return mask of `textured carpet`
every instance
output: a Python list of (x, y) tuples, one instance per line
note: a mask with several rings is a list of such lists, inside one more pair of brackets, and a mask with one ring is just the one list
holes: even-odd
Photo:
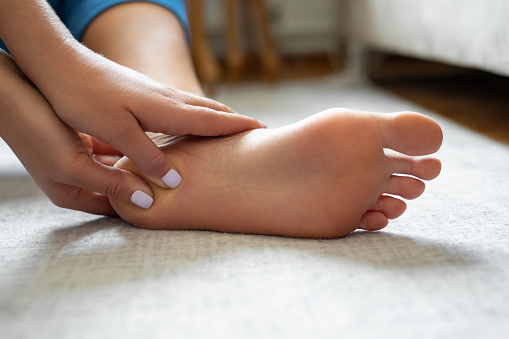
[(437, 119), (445, 131), (444, 146), (438, 155), (444, 163), (441, 177), (427, 185), (427, 193), (409, 204), (408, 212), (379, 233), (357, 232), (338, 240), (313, 240), (189, 231), (148, 231), (135, 228), (118, 219), (98, 217), (54, 207), (39, 190), (6, 146), (0, 143), (0, 333), (2, 338), (253, 338), (257, 337), (272, 338), (500, 338), (509, 331), (509, 147), (504, 146), (382, 91), (366, 85), (348, 85), (333, 77), (318, 80), (279, 84), (275, 86), (249, 85), (222, 88), (218, 98), (239, 111), (257, 117), (273, 127), (290, 123), (327, 108), (337, 106), (384, 112), (407, 110), (421, 111)]

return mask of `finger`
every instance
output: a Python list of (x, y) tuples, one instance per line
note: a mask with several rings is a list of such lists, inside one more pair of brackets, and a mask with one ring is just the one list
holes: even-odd
[(82, 141), (84, 146), (86, 149), (89, 156), (93, 155), (94, 151), (94, 147), (93, 143), (92, 138), (90, 135), (77, 131), (78, 136), (80, 137)]
[(123, 154), (115, 148), (108, 144), (103, 142), (96, 138), (92, 136), (91, 135), (91, 139), (93, 144), (94, 152), (94, 154), (107, 155), (111, 155), (121, 157), (123, 156)]
[(113, 167), (121, 158), (116, 156), (108, 155), (94, 155), (94, 160), (95, 160), (107, 166)]
[(263, 123), (252, 118), (243, 115), (221, 112), (209, 108), (182, 104), (177, 107), (169, 107), (168, 102), (161, 103), (154, 111), (157, 121), (153, 124), (144, 128), (153, 132), (158, 132), (171, 135), (179, 135), (188, 134), (206, 136), (230, 135), (254, 129), (263, 128), (267, 127)]
[(241, 115), (217, 110), (208, 107), (191, 105), (183, 102), (175, 98), (162, 97), (156, 98), (151, 97), (136, 102), (134, 106), (130, 110), (145, 131), (156, 132), (171, 135), (176, 135), (189, 134), (207, 136), (229, 135), (239, 133), (248, 130), (260, 128), (266, 128), (266, 125), (256, 119)]
[(165, 188), (175, 188), (180, 185), (182, 178), (176, 168), (167, 158), (164, 154), (145, 133), (141, 130), (140, 126), (134, 126), (127, 130), (126, 134), (121, 133), (114, 137), (111, 142), (113, 146), (118, 149), (133, 162), (146, 177), (159, 186)]
[[(232, 109), (228, 106), (212, 99), (193, 94), (193, 93), (182, 91), (178, 91), (182, 94), (177, 97), (183, 102), (189, 105), (204, 107), (210, 108), (214, 110), (229, 113), (237, 113)], [(167, 93), (168, 97), (176, 97), (173, 93), (174, 89), (169, 89), (171, 93)]]
[(99, 193), (112, 198), (130, 202), (139, 207), (147, 209), (153, 204), (153, 194), (148, 184), (140, 177), (130, 172), (116, 168), (105, 166), (87, 156), (74, 162), (74, 171), (62, 180), (64, 184), (80, 187), (90, 191)]
[(85, 133), (80, 132), (76, 131), (83, 143), (89, 155), (97, 154), (106, 155), (112, 155), (117, 156), (122, 158), (123, 154), (110, 145), (105, 143), (94, 137)]
[(195, 106), (188, 106), (185, 113), (177, 115), (178, 121), (181, 125), (183, 130), (187, 125), (192, 129), (187, 134), (208, 136), (227, 135), (235, 134), (249, 130), (261, 128), (266, 128), (266, 125), (255, 119), (238, 114), (234, 114), (221, 112), (207, 108)]

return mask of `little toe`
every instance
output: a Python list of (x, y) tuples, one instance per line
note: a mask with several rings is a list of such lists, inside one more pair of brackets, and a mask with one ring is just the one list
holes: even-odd
[(399, 199), (388, 196), (382, 195), (376, 202), (375, 206), (362, 215), (358, 228), (370, 231), (374, 231), (379, 230), (387, 226), (389, 219), (394, 219), (400, 216), (405, 212), (406, 208), (406, 203)]
[(369, 211), (364, 213), (360, 221), (358, 228), (370, 231), (376, 231), (382, 229), (388, 225), (388, 218), (383, 213), (376, 211)]
[(436, 178), (440, 174), (441, 170), (441, 164), (440, 160), (435, 158), (429, 157), (414, 157), (406, 156), (402, 154), (398, 154), (396, 155), (388, 155), (389, 163), (390, 163), (389, 168), (392, 173), (405, 174), (414, 176), (419, 178), (423, 180), (431, 180)]
[(386, 193), (394, 195), (400, 196), (406, 199), (414, 199), (420, 196), (424, 192), (425, 188), (425, 184), (420, 180), (412, 177), (392, 175), (390, 179)]

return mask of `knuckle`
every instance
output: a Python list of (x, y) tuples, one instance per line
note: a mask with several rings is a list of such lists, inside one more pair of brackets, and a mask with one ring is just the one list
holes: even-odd
[(163, 173), (166, 168), (166, 158), (162, 152), (158, 151), (153, 158), (144, 164), (141, 165), (140, 169), (145, 175), (152, 176), (156, 176), (158, 177), (163, 175), (166, 173)]
[(412, 161), (408, 161), (408, 159), (406, 159), (407, 165), (407, 172), (410, 173), (414, 173), (416, 170), (416, 163)]
[(205, 105), (209, 107), (215, 107), (220, 108), (218, 107), (222, 107), (226, 106), (212, 99), (208, 98), (203, 98), (204, 102)]
[(217, 107), (217, 109), (223, 112), (226, 112), (232, 114), (229, 112), (233, 112), (233, 110), (228, 106), (222, 103), (215, 101), (212, 100), (212, 101), (211, 105), (215, 105), (211, 107)]
[(172, 102), (176, 109), (185, 110), (190, 106), (190, 105), (181, 100), (177, 99), (173, 99)]
[(121, 199), (125, 194), (124, 194), (126, 190), (122, 180), (118, 179), (117, 179), (110, 181), (107, 185), (105, 192), (107, 196), (117, 199)]
[(180, 96), (176, 96), (172, 94), (168, 95), (165, 95), (166, 103), (169, 103), (172, 107), (173, 105), (172, 109), (184, 109), (187, 105), (182, 99)]
[(221, 113), (211, 109), (207, 109), (201, 112), (201, 116), (206, 123), (203, 126), (202, 134), (207, 136), (218, 135), (223, 135), (230, 134), (229, 128), (231, 124), (231, 118), (227, 114)]

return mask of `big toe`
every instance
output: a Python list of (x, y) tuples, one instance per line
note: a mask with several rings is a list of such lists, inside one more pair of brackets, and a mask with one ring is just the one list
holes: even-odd
[(439, 124), (432, 119), (424, 115), (413, 112), (398, 113), (384, 114), (379, 115), (380, 127), (383, 139), (384, 147), (409, 155), (422, 155), (431, 154), (439, 150), (443, 139), (443, 134)]

